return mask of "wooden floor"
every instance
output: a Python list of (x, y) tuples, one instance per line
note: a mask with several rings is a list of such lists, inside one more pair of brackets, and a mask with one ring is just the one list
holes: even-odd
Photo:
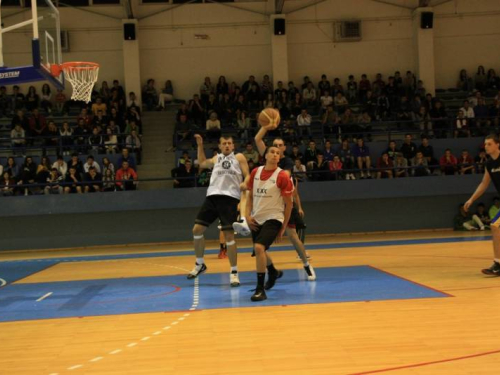
[[(500, 373), (500, 278), (489, 278), (482, 275), (479, 269), (491, 266), (491, 240), (472, 241), (381, 246), (361, 246), (359, 242), (432, 238), (465, 237), (469, 234), (449, 232), (421, 232), (347, 236), (327, 236), (308, 239), (308, 243), (357, 243), (352, 248), (311, 250), (314, 268), (368, 265), (452, 295), (448, 298), (437, 298), (310, 304), (263, 307), (214, 309), (173, 312), (148, 313), (17, 321), (0, 323), (0, 375), (29, 374), (131, 374), (372, 374), (377, 373), (471, 375)], [(189, 244), (162, 245), (28, 252), (0, 253), (0, 261), (97, 255), (147, 253), (186, 250), (185, 256), (156, 257), (62, 263), (19, 280), (17, 284), (80, 280), (123, 278), (177, 274), (192, 267), (193, 259)], [(285, 269), (301, 268), (293, 251), (272, 252), (277, 267)], [(227, 272), (228, 263), (209, 254), (206, 258), (210, 273)], [(239, 256), (239, 271), (254, 271), (255, 263), (247, 253)], [(0, 289), (0, 307), (2, 302), (2, 293), (8, 286)]]

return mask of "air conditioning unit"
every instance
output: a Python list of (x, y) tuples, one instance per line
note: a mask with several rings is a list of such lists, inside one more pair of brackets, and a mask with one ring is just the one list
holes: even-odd
[(69, 52), (70, 50), (69, 32), (66, 30), (61, 30), (60, 34), (61, 46), (61, 51), (64, 52)]
[(362, 40), (361, 27), (361, 21), (353, 20), (348, 21), (342, 21), (334, 23), (334, 33), (336, 42), (353, 42)]

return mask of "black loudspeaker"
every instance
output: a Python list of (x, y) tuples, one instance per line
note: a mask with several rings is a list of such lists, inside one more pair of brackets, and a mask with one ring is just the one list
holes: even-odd
[(432, 29), (433, 27), (433, 12), (422, 12), (421, 15), (421, 28), (424, 29)]
[(133, 23), (126, 23), (122, 26), (124, 26), (124, 39), (127, 40), (135, 40), (136, 38), (135, 24)]
[(285, 35), (285, 19), (281, 18), (275, 18), (274, 21), (274, 35)]

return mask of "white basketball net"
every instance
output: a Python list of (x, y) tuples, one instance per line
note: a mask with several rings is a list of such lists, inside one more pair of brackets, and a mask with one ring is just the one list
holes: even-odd
[(83, 101), (87, 103), (91, 101), (92, 89), (98, 78), (99, 66), (86, 65), (82, 64), (77, 66), (63, 66), (64, 75), (66, 80), (70, 82), (73, 88), (72, 99), (76, 101)]

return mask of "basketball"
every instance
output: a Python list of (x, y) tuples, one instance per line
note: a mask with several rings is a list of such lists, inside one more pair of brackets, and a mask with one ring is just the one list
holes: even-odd
[(261, 111), (258, 117), (258, 122), (260, 126), (265, 127), (272, 129), (276, 129), (279, 125), (280, 121), (280, 116), (279, 112), (275, 109), (271, 108), (265, 108), (265, 109)]

